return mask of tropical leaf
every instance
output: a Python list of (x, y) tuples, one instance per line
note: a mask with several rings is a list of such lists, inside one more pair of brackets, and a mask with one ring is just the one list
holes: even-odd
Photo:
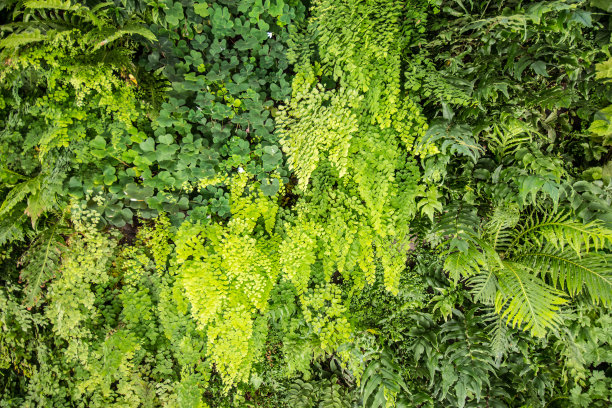
[(23, 201), (28, 194), (37, 192), (40, 188), (40, 182), (41, 178), (42, 177), (38, 176), (18, 184), (14, 187), (12, 189), (6, 196), (0, 207), (0, 217), (4, 217), (10, 210), (22, 201)]
[(491, 240), (492, 247), (497, 250), (505, 250), (511, 242), (512, 236), (512, 228), (518, 223), (520, 216), (518, 206), (514, 205), (497, 206), (492, 216), (485, 229)]
[(438, 120), (433, 122), (420, 142), (416, 146), (417, 151), (427, 151), (427, 146), (433, 144), (440, 144), (440, 150), (446, 155), (447, 150), (450, 154), (457, 154), (469, 157), (475, 163), (483, 151), (482, 147), (478, 144), (470, 127), (466, 125), (451, 125), (449, 121), (445, 120)]
[(494, 302), (498, 287), (497, 278), (491, 267), (486, 271), (484, 271), (474, 276), (468, 280), (468, 285), (471, 286), (470, 292), (474, 301), (492, 305)]
[(486, 258), (484, 253), (478, 248), (470, 244), (467, 251), (463, 252), (461, 251), (457, 251), (448, 255), (444, 263), (444, 269), (449, 272), (451, 278), (456, 282), (463, 277), (469, 277), (480, 273), (481, 269), (486, 263)]
[(516, 119), (506, 113), (502, 113), (499, 119), (499, 123), (493, 124), (492, 130), (484, 135), (489, 140), (489, 148), (500, 158), (513, 153), (521, 146), (531, 142), (535, 136), (541, 136), (533, 126), (528, 123)]
[(25, 236), (23, 225), (26, 216), (24, 212), (25, 204), (22, 203), (17, 205), (9, 211), (7, 211), (3, 217), (0, 217), (0, 247), (10, 242), (23, 240)]

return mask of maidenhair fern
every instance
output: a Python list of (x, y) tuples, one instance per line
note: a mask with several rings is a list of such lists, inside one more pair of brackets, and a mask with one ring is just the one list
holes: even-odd
[[(418, 184), (419, 170), (411, 156), (413, 141), (424, 136), (427, 126), (416, 105), (401, 93), (400, 80), (403, 49), (421, 6), (386, 0), (374, 2), (346, 1), (332, 4), (326, 1), (317, 1), (313, 5), (309, 29), (312, 46), (303, 48), (319, 51), (309, 56), (301, 56), (300, 70), (294, 79), (292, 98), (277, 119), (282, 144), (289, 157), (289, 163), (298, 177), (298, 186), (303, 194), (295, 209), (297, 214), (286, 228), (289, 240), (296, 248), (300, 261), (288, 264), (286, 271), (301, 292), (305, 291), (313, 265), (320, 264), (328, 281), (337, 270), (344, 278), (353, 279), (358, 285), (374, 282), (375, 260), (382, 264), (388, 291), (397, 292), (397, 283), (405, 262), (404, 255), (409, 233), (408, 225), (419, 209), (431, 216), (441, 209), (437, 192)], [(320, 59), (313, 64), (307, 61), (316, 56)], [(425, 197), (417, 204), (418, 197)]]
[(237, 382), (248, 380), (252, 363), (258, 357), (257, 344), (265, 327), (258, 323), (258, 318), (267, 308), (268, 300), (279, 270), (277, 250), (279, 241), (274, 232), (277, 208), (273, 198), (265, 197), (262, 192), (252, 193), (244, 189), (249, 177), (245, 171), (230, 182), (232, 192), (230, 202), (233, 218), (224, 226), (204, 220), (183, 223), (177, 233), (175, 240), (180, 279), (185, 288), (185, 293), (193, 308), (192, 313), (201, 329), (206, 329), (210, 356), (222, 375), (225, 383), (228, 387)]
[(106, 283), (109, 279), (108, 269), (115, 253), (116, 241), (113, 237), (104, 235), (97, 230), (96, 225), (99, 221), (99, 214), (75, 204), (71, 209), (71, 220), (77, 233), (70, 240), (62, 260), (61, 273), (49, 286), (47, 301), (46, 315), (53, 324), (53, 330), (58, 339), (64, 340), (67, 344), (65, 351), (67, 359), (86, 365), (88, 361), (89, 343), (92, 333), (88, 324), (98, 313), (95, 305), (96, 297), (93, 289), (95, 285)]

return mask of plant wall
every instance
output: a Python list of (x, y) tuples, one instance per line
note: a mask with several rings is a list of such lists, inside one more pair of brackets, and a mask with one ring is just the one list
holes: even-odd
[(606, 407), (611, 403), (612, 371), (612, 110), (611, 3), (601, 0), (516, 1), (400, 0), (87, 0), (0, 1), (0, 406), (5, 407)]

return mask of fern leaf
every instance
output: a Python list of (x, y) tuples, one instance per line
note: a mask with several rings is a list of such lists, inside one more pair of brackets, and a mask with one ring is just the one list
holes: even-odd
[(288, 403), (291, 406), (295, 408), (309, 408), (314, 406), (317, 398), (316, 391), (312, 384), (303, 381), (297, 378), (294, 383), (290, 387), (287, 391), (286, 399)]
[(0, 41), (0, 48), (16, 49), (22, 46), (30, 43), (44, 41), (48, 35), (42, 34), (40, 30), (35, 30), (33, 31), (29, 31), (17, 33), (14, 33), (1, 40)]
[(574, 296), (582, 292), (585, 287), (594, 303), (600, 302), (607, 306), (612, 304), (612, 254), (594, 253), (588, 254), (580, 258), (572, 251), (564, 251), (557, 249), (551, 245), (546, 245), (539, 251), (528, 252), (521, 255), (521, 260), (535, 270), (539, 270), (543, 274), (550, 274), (554, 284), (559, 284), (562, 289), (567, 289), (570, 295)]
[(511, 228), (515, 227), (519, 220), (520, 214), (516, 205), (508, 205), (504, 206), (500, 206), (496, 207), (492, 216), (485, 228), (492, 241), (493, 248), (502, 250), (508, 246), (512, 236), (512, 232)]
[(37, 192), (40, 188), (40, 177), (37, 176), (33, 178), (16, 185), (7, 195), (0, 207), (0, 217), (5, 217), (10, 210), (22, 201), (23, 201), (27, 194)]
[(450, 243), (449, 252), (456, 248), (464, 252), (468, 250), (468, 246), (476, 240), (480, 235), (480, 219), (477, 214), (476, 208), (461, 202), (455, 202), (446, 206), (444, 214), (437, 219), (436, 226), (432, 232), (439, 236), (450, 238)]
[(587, 253), (592, 246), (595, 250), (604, 248), (608, 243), (612, 243), (612, 230), (606, 228), (598, 221), (593, 221), (586, 224), (569, 218), (569, 214), (560, 213), (546, 216), (541, 220), (532, 219), (527, 221), (526, 225), (518, 232), (509, 247), (511, 250), (521, 243), (537, 247), (541, 247), (546, 242), (558, 249), (564, 249), (566, 245), (571, 247), (577, 255), (581, 254), (583, 247)]
[(440, 149), (445, 155), (448, 149), (450, 154), (454, 153), (469, 157), (475, 163), (481, 155), (483, 151), (482, 147), (478, 144), (470, 127), (463, 125), (455, 125), (451, 126), (449, 121), (444, 120), (435, 120), (430, 126), (426, 134), (421, 141), (416, 147), (417, 150), (422, 150), (426, 151), (428, 145), (435, 144), (436, 142), (442, 144)]
[(41, 297), (42, 289), (45, 283), (53, 278), (59, 264), (61, 254), (65, 245), (64, 240), (60, 233), (64, 231), (63, 224), (63, 215), (53, 226), (42, 233), (35, 240), (28, 250), (23, 256), (20, 262), (24, 266), (20, 272), (20, 280), (25, 282), (26, 286), (24, 290), (26, 306), (30, 307), (36, 305)]
[(5, 216), (0, 217), (0, 247), (10, 242), (23, 240), (25, 235), (23, 225), (26, 217), (24, 213), (25, 204), (21, 204), (16, 206), (11, 210), (7, 212)]
[(528, 267), (519, 263), (503, 261), (504, 269), (497, 275), (500, 288), (497, 294), (495, 302), (495, 313), (501, 313), (501, 317), (506, 319), (507, 323), (513, 327), (520, 326), (525, 331), (529, 330), (535, 337), (543, 337), (549, 329), (554, 329), (559, 325), (560, 319), (557, 313), (559, 306), (566, 302), (561, 293), (546, 284), (534, 275)]
[(31, 9), (50, 9), (57, 10), (72, 11), (76, 10), (81, 7), (78, 5), (73, 5), (70, 0), (31, 0), (24, 3), (25, 7)]
[(516, 119), (507, 113), (500, 114), (499, 124), (494, 124), (492, 128), (492, 132), (485, 136), (489, 142), (488, 144), (490, 149), (501, 158), (509, 154), (514, 154), (519, 147), (532, 141), (535, 136), (540, 138), (544, 138), (533, 126), (526, 122)]
[(495, 356), (495, 361), (498, 368), (503, 356), (510, 347), (510, 336), (508, 327), (498, 315), (493, 312), (487, 315), (486, 320), (491, 322), (487, 328), (488, 334), (490, 341), (491, 350)]
[(478, 274), (469, 279), (468, 284), (471, 288), (470, 292), (471, 292), (474, 302), (480, 302), (493, 305), (498, 288), (497, 278), (492, 268), (487, 268), (490, 270)]
[(403, 390), (407, 393), (408, 389), (400, 373), (400, 369), (389, 352), (384, 351), (379, 359), (371, 361), (363, 374), (361, 381), (361, 391), (364, 407), (387, 407), (387, 396), (395, 396)]
[(151, 41), (156, 41), (157, 39), (155, 35), (149, 30), (143, 26), (133, 24), (131, 25), (127, 25), (122, 29), (109, 28), (92, 33), (94, 45), (94, 51), (118, 39), (127, 35), (139, 35)]
[(444, 269), (449, 272), (451, 279), (456, 282), (462, 277), (470, 277), (479, 274), (481, 267), (485, 265), (485, 261), (486, 259), (484, 255), (479, 249), (474, 246), (470, 245), (466, 252), (458, 251), (451, 254), (447, 257), (444, 263)]

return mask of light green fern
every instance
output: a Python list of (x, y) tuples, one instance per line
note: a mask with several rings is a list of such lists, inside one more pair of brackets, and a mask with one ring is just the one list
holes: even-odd
[(612, 232), (597, 221), (584, 224), (571, 218), (567, 213), (548, 214), (542, 217), (519, 217), (518, 208), (514, 206), (496, 209), (482, 234), (472, 234), (472, 239), (449, 251), (445, 261), (445, 268), (454, 279), (468, 278), (474, 300), (495, 306), (495, 311), (512, 327), (518, 326), (538, 337), (544, 336), (549, 330), (559, 327), (561, 322), (559, 310), (572, 297), (584, 292), (588, 293), (593, 302), (609, 305), (612, 300), (612, 275), (610, 266), (611, 256), (601, 251), (612, 243)]

